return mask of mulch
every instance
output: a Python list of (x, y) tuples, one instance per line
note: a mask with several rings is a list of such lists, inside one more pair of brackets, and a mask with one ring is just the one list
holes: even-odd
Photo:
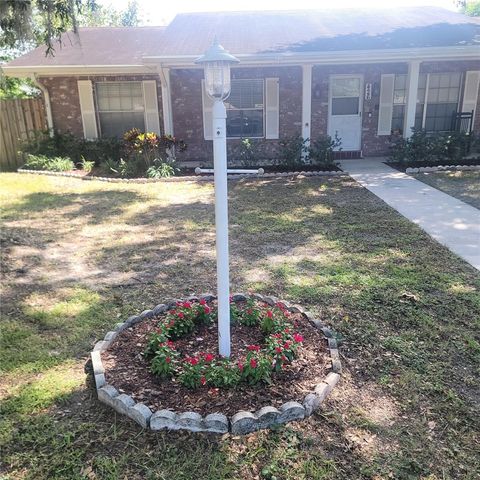
[[(296, 326), (294, 330), (304, 336), (304, 341), (298, 351), (296, 359), (281, 372), (273, 374), (271, 385), (259, 384), (254, 386), (243, 384), (231, 389), (218, 389), (207, 386), (192, 390), (182, 386), (175, 378), (163, 380), (149, 371), (150, 360), (142, 355), (148, 342), (149, 334), (155, 330), (161, 316), (143, 321), (121, 332), (112, 343), (108, 350), (101, 354), (107, 383), (114, 385), (120, 392), (128, 394), (137, 402), (145, 403), (152, 411), (163, 409), (171, 409), (175, 411), (194, 411), (204, 415), (215, 412), (232, 415), (241, 410), (254, 411), (264, 406), (272, 405), (278, 408), (282, 403), (292, 400), (302, 403), (303, 399), (326, 375), (330, 365), (327, 345), (322, 332), (315, 328), (300, 314), (294, 314), (289, 318)], [(218, 350), (217, 324), (214, 323), (176, 341), (175, 345), (181, 355), (195, 356), (202, 352), (217, 354)], [(245, 355), (247, 345), (256, 344), (262, 345), (263, 335), (259, 329), (233, 323), (231, 327), (231, 359), (235, 361)]]

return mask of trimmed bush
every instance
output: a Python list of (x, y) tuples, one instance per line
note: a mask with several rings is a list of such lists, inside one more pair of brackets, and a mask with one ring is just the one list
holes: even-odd
[(72, 160), (68, 157), (50, 157), (43, 155), (39, 155), (27, 154), (27, 159), (24, 168), (32, 170), (43, 170), (60, 172), (65, 171), (69, 171), (74, 169), (74, 164)]

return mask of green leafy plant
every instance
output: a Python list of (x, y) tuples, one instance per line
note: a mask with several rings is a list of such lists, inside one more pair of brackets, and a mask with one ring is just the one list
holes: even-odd
[(83, 156), (81, 161), (80, 164), (81, 169), (87, 173), (90, 173), (93, 169), (95, 165), (95, 162), (93, 161), (86, 160)]
[(233, 157), (239, 162), (241, 166), (246, 167), (255, 166), (258, 162), (258, 143), (253, 140), (246, 138), (240, 140), (240, 143), (236, 147), (233, 152)]
[(26, 154), (26, 163), (24, 164), (24, 168), (34, 170), (59, 171), (57, 172), (69, 171), (74, 169), (74, 164), (72, 160), (68, 157), (51, 157), (44, 155), (38, 154), (40, 155)]
[(186, 357), (181, 364), (181, 372), (178, 377), (180, 383), (186, 387), (192, 389), (197, 388), (206, 384), (207, 382), (205, 374), (205, 361), (202, 357)]
[(271, 383), (272, 365), (272, 358), (267, 354), (261, 351), (260, 347), (257, 345), (250, 345), (244, 362), (239, 364), (239, 369), (241, 372), (241, 378), (249, 384), (256, 384), (260, 382), (267, 383)]
[(248, 299), (245, 306), (242, 310), (239, 315), (240, 323), (247, 326), (252, 327), (256, 326), (259, 322), (261, 314), (261, 310), (256, 305), (252, 299)]
[(281, 148), (279, 164), (285, 167), (294, 169), (305, 165), (308, 154), (307, 139), (305, 139), (299, 135), (294, 135), (280, 141)]
[(241, 378), (239, 367), (227, 359), (219, 359), (218, 361), (214, 362), (206, 368), (205, 376), (207, 384), (219, 388), (230, 388), (236, 386), (239, 382)]
[(179, 355), (180, 354), (176, 351), (173, 341), (168, 340), (160, 343), (158, 345), (151, 363), (151, 372), (162, 377), (168, 377), (172, 376), (175, 370), (176, 361)]
[(334, 138), (328, 135), (322, 135), (313, 140), (312, 141), (308, 150), (308, 156), (313, 164), (326, 168), (336, 167), (336, 164), (333, 159), (335, 149), (341, 150), (341, 140), (335, 132)]
[(171, 164), (155, 159), (154, 164), (148, 168), (146, 172), (146, 176), (150, 178), (167, 178), (175, 175), (176, 170)]

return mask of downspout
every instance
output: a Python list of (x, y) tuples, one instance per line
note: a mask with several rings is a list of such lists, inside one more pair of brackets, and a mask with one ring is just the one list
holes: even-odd
[(47, 121), (47, 126), (50, 137), (53, 137), (54, 133), (53, 117), (52, 114), (50, 98), (48, 90), (39, 80), (36, 74), (34, 74), (30, 77), (35, 84), (42, 92), (45, 104), (46, 117)]

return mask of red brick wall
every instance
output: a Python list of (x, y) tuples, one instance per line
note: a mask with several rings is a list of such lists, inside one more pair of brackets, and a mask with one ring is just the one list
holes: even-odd
[[(381, 75), (385, 73), (407, 73), (407, 63), (393, 63), (389, 64), (361, 64), (354, 66), (314, 66), (312, 74), (312, 110), (311, 137), (327, 133), (328, 107), (328, 84), (329, 76), (335, 74), (362, 74), (365, 82), (374, 85), (372, 99), (368, 101), (364, 100), (362, 123), (362, 151), (365, 156), (382, 155), (388, 154), (389, 136), (377, 136), (379, 94)], [(184, 139), (188, 146), (187, 151), (180, 155), (179, 160), (200, 162), (206, 164), (212, 164), (212, 141), (205, 141), (203, 137), (203, 125), (201, 83), (203, 72), (199, 69), (171, 69), (171, 78), (173, 118), (175, 136)], [(79, 136), (83, 135), (77, 86), (77, 79), (89, 79), (94, 82), (109, 80), (135, 80), (156, 79), (157, 85), (160, 120), (162, 126), (161, 84), (157, 75), (114, 76), (105, 76), (43, 77), (40, 81), (49, 89), (55, 128), (61, 132), (69, 131)], [(280, 114), (280, 139), (301, 133), (302, 75), (301, 67), (292, 66), (274, 67), (232, 68), (232, 78), (256, 78), (279, 77)], [(438, 72), (480, 70), (480, 61), (432, 62), (422, 63), (421, 72)], [(280, 148), (278, 140), (253, 140), (257, 143), (259, 157), (268, 160), (278, 159)], [(230, 159), (233, 163), (237, 157), (239, 140), (228, 140), (227, 144)], [(480, 133), (480, 94), (479, 96), (475, 126), (475, 130)]]
[(40, 81), (49, 91), (54, 127), (59, 133), (65, 133), (69, 132), (77, 136), (83, 136), (83, 130), (77, 84), (77, 80), (91, 80), (93, 84), (93, 88), (95, 91), (95, 83), (105, 81), (132, 81), (157, 80), (157, 87), (158, 105), (161, 129), (163, 128), (162, 111), (161, 84), (158, 75), (104, 75), (100, 76), (90, 75), (92, 76), (48, 77), (41, 77)]
[[(175, 136), (186, 141), (188, 149), (178, 158), (183, 161), (196, 161), (209, 164), (213, 161), (212, 152), (212, 141), (204, 141), (201, 84), (203, 76), (203, 71), (198, 69), (176, 69), (171, 71), (173, 118)], [(232, 79), (279, 78), (279, 113), (280, 139), (301, 133), (302, 77), (301, 67), (260, 67), (256, 68), (232, 68)], [(270, 160), (278, 158), (279, 147), (279, 140), (258, 139), (253, 141), (258, 145), (258, 153), (261, 158)], [(234, 163), (240, 141), (235, 139), (228, 139), (227, 144), (229, 159)]]

